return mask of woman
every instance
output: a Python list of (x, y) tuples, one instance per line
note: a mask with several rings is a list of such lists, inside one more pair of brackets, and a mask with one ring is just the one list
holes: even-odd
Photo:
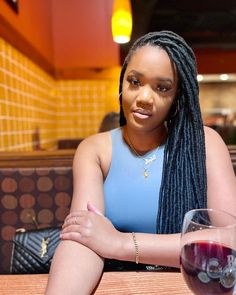
[(61, 236), (62, 240), (53, 259), (47, 291), (47, 294), (78, 294), (90, 294), (96, 286), (104, 267), (104, 258), (108, 258), (140, 264), (161, 265), (171, 267), (179, 267), (180, 233), (184, 213), (193, 208), (210, 207), (236, 213), (236, 186), (235, 177), (227, 148), (217, 133), (210, 129), (203, 127), (199, 104), (196, 66), (193, 52), (181, 37), (169, 31), (161, 31), (147, 34), (136, 41), (130, 51), (123, 65), (120, 78), (120, 128), (89, 137), (80, 144), (75, 155), (73, 167), (74, 175), (74, 192), (70, 215), (66, 218)]

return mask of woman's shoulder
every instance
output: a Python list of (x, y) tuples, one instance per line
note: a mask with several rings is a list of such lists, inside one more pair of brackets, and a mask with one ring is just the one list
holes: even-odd
[(214, 130), (208, 127), (205, 127), (206, 157), (207, 183), (207, 187), (208, 207), (212, 208), (216, 208), (231, 212), (235, 212), (236, 205), (235, 202), (236, 185), (235, 184), (235, 175), (232, 164), (228, 148), (219, 134)]
[(104, 175), (106, 175), (109, 166), (111, 161), (112, 147), (111, 139), (111, 135), (110, 130), (106, 132), (98, 133), (87, 137), (80, 143), (76, 151), (74, 159), (74, 165), (95, 165), (101, 167), (102, 170)]
[(95, 152), (97, 151), (106, 149), (111, 143), (111, 138), (110, 131), (106, 131), (108, 132), (97, 133), (89, 136), (82, 140), (77, 149), (77, 151), (90, 151), (90, 150)]
[(213, 151), (215, 152), (213, 153), (218, 153), (220, 154), (225, 152), (228, 153), (228, 149), (225, 143), (222, 138), (219, 134), (218, 132), (211, 128), (206, 126), (204, 126), (205, 140), (206, 152), (209, 153)]
[(219, 143), (217, 144), (221, 144), (225, 145), (223, 140), (221, 136), (220, 136), (218, 132), (211, 128), (207, 126), (204, 126), (205, 140), (207, 145), (208, 144), (212, 145)]

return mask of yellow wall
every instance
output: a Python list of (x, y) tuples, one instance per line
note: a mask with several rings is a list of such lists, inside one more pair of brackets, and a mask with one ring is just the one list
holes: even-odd
[(39, 128), (41, 147), (43, 149), (56, 149), (58, 138), (82, 138), (97, 132), (101, 121), (103, 117), (107, 112), (114, 111), (118, 111), (119, 107), (118, 98), (118, 76), (111, 80), (76, 80), (70, 81), (64, 80), (58, 81), (54, 79), (31, 61), (2, 39), (0, 39), (0, 144), (0, 151), (12, 151), (10, 150), (24, 151), (33, 149), (33, 142), (34, 135)]
[(96, 133), (105, 114), (111, 111), (119, 111), (118, 96), (118, 78), (115, 80), (98, 80), (62, 81), (56, 82), (55, 94), (58, 106), (57, 111), (57, 124), (58, 138), (83, 138), (89, 135)]

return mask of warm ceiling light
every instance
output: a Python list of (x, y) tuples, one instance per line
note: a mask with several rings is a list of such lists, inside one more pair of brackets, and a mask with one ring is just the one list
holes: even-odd
[(130, 40), (132, 29), (132, 16), (130, 0), (114, 0), (113, 8), (112, 21), (112, 31), (113, 39), (116, 43), (120, 43), (120, 44), (129, 42)]
[(227, 74), (221, 74), (220, 76), (220, 80), (221, 80), (225, 81), (229, 79), (229, 75)]
[(200, 83), (201, 80), (202, 82), (204, 78), (203, 75), (199, 74), (197, 75), (197, 79)]

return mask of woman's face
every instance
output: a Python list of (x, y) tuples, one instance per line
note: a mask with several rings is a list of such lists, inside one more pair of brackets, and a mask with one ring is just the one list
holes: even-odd
[(177, 77), (174, 65), (171, 62), (167, 53), (162, 48), (147, 45), (137, 49), (131, 58), (127, 66), (123, 81), (122, 90), (122, 104), (125, 117), (128, 125), (143, 130), (152, 130), (161, 126), (164, 122), (168, 114), (176, 94), (177, 88)]

